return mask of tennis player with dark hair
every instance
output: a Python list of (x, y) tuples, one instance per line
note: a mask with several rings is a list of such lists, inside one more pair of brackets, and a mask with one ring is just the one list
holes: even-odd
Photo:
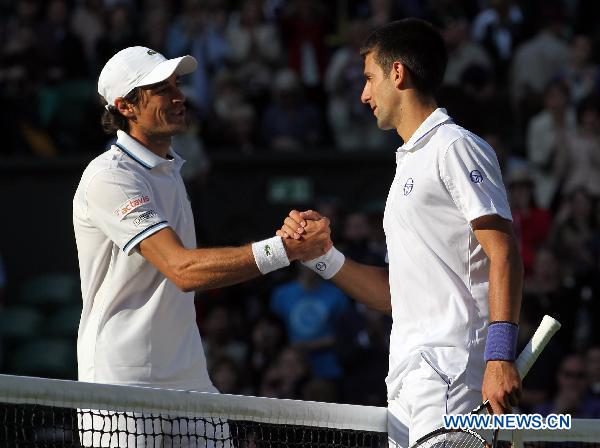
[[(78, 359), (79, 379), (83, 381), (217, 392), (209, 380), (194, 307), (194, 291), (232, 285), (289, 265), (292, 260), (308, 260), (325, 253), (332, 246), (327, 220), (317, 221), (307, 228), (307, 242), (275, 237), (241, 247), (215, 248), (197, 248), (192, 211), (180, 173), (183, 160), (170, 147), (171, 137), (186, 129), (184, 97), (178, 86), (178, 76), (193, 72), (198, 64), (191, 55), (169, 60), (153, 50), (142, 47), (130, 47), (119, 52), (106, 63), (99, 77), (98, 90), (107, 105), (102, 121), (105, 129), (118, 135), (116, 143), (107, 151), (92, 161), (84, 171), (73, 201), (73, 217), (80, 269), (83, 305), (78, 337)], [(131, 441), (119, 439), (136, 436), (124, 432), (111, 434), (87, 431), (92, 421), (84, 422), (82, 442), (86, 446), (132, 446)], [(163, 422), (162, 431), (176, 436), (190, 425), (173, 423), (171, 429)], [(159, 436), (153, 439), (154, 446), (161, 446)], [(138, 446), (147, 446), (145, 440), (137, 439)], [(102, 416), (98, 423), (102, 429)]]
[[(438, 107), (434, 95), (443, 80), (447, 57), (442, 37), (430, 24), (416, 19), (407, 19), (385, 25), (373, 32), (363, 46), (365, 85), (360, 100), (370, 106), (380, 129), (395, 129), (405, 143), (396, 151), (396, 173), (388, 195), (383, 221), (388, 249), (389, 270), (363, 265), (347, 259), (333, 247), (325, 256), (304, 264), (330, 279), (349, 295), (371, 307), (390, 312), (393, 316), (387, 384), (390, 416), (388, 428), (392, 445), (406, 447), (427, 433), (441, 426), (443, 414), (468, 412), (488, 398), (495, 413), (508, 412), (518, 401), (521, 385), (515, 361), (523, 269), (511, 223), (511, 214), (497, 159), (492, 148), (478, 136), (454, 123), (444, 109)], [(304, 225), (322, 217), (316, 212), (292, 212), (277, 235), (303, 239)]]

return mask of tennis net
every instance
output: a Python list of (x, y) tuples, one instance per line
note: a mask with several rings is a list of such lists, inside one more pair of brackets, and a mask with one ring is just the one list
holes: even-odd
[[(74, 381), (0, 375), (0, 448), (55, 447), (188, 447), (276, 448), (281, 447), (387, 447), (387, 412), (385, 408), (191, 392), (137, 387), (86, 383)], [(572, 431), (518, 431), (501, 433), (501, 438), (516, 447), (545, 447), (600, 448), (600, 422), (591, 420), (573, 420)]]

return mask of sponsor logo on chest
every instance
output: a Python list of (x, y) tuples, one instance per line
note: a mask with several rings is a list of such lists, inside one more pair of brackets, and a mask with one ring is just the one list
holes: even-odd
[(143, 205), (149, 204), (151, 201), (150, 197), (146, 195), (141, 195), (136, 197), (129, 199), (122, 204), (117, 208), (113, 212), (116, 217), (121, 220), (134, 210)]

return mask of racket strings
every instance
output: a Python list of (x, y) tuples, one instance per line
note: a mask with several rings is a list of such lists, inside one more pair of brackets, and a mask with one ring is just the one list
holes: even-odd
[(484, 440), (475, 434), (461, 431), (456, 431), (436, 435), (423, 441), (423, 442), (415, 446), (414, 448), (484, 448), (487, 446)]

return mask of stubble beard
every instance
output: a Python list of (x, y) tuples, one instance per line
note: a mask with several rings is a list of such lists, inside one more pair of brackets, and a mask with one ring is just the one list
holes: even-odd
[(166, 126), (159, 128), (148, 129), (148, 136), (154, 139), (169, 139), (174, 136), (185, 133), (187, 129), (187, 123), (181, 124), (167, 124)]

